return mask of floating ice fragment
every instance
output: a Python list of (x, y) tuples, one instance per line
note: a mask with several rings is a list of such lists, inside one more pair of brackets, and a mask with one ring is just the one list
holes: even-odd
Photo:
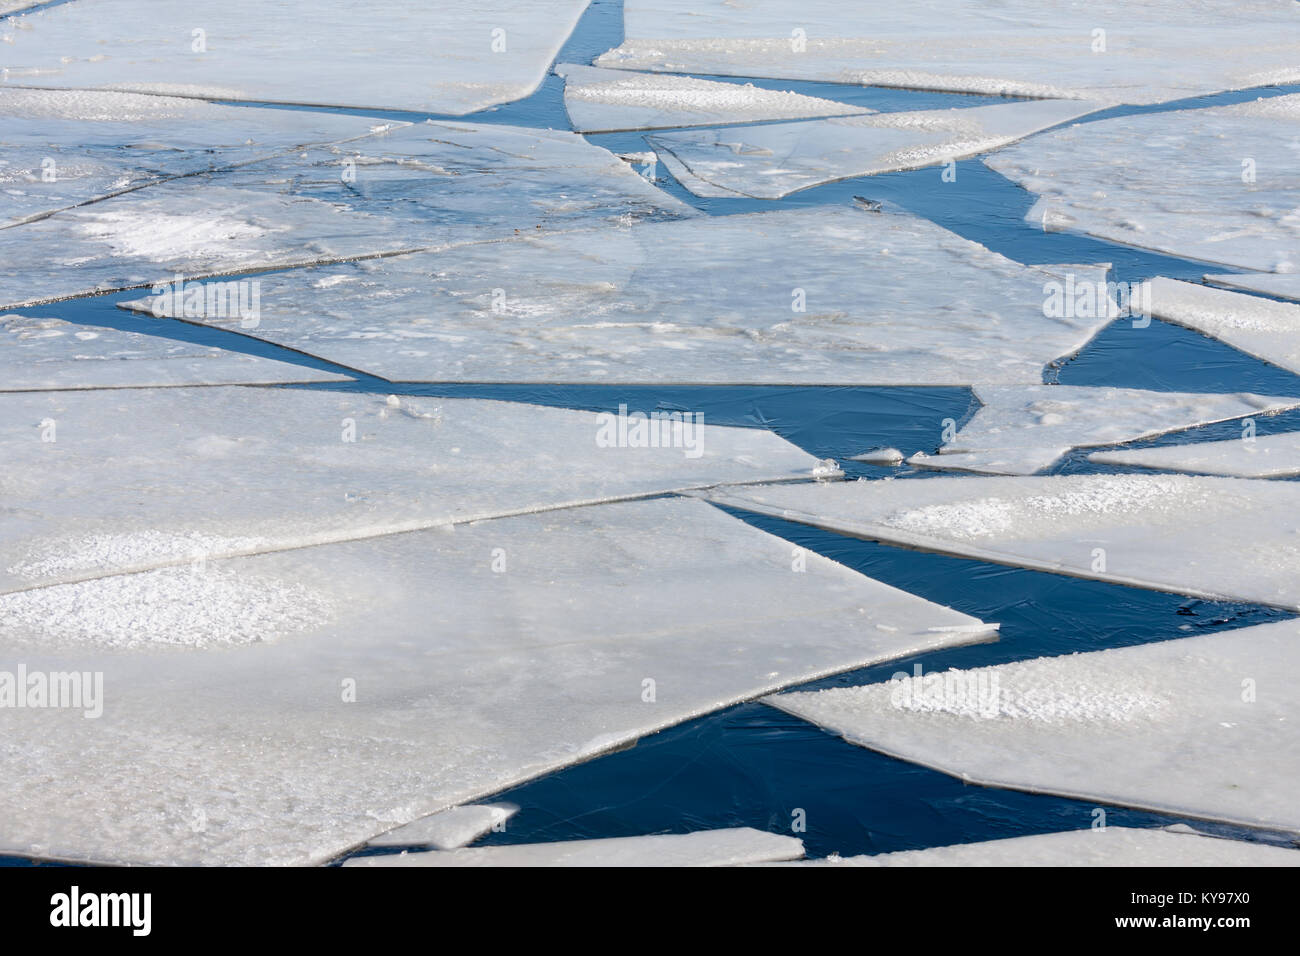
[[(1179, 257), (1268, 272), (1300, 272), (1300, 182), (1296, 158), (1300, 143), (1300, 93), (1229, 106), (1152, 113), (1079, 124), (1046, 133), (985, 158), (984, 163), (1040, 197), (1025, 219), (1046, 229), (1066, 229)], [(1287, 1), (1300, 19), (1300, 5)]]
[(1207, 477), (1140, 475), (1089, 475), (1038, 477), (939, 477), (926, 480), (865, 481), (716, 490), (706, 495), (715, 502), (860, 537), (983, 560), (1213, 599), (1230, 599), (1300, 610), (1300, 522), (1289, 517), (1300, 513), (1300, 484)]
[(1286, 274), (1266, 274), (1254, 273), (1205, 275), (1205, 280), (1216, 285), (1257, 293), (1278, 298), (1300, 300), (1300, 271)]
[(1218, 395), (1214, 394), (1158, 392), (1123, 388), (1056, 386), (975, 386), (973, 391), (983, 406), (935, 456), (918, 454), (907, 461), (914, 466), (994, 474), (1029, 475), (1048, 467), (1073, 448), (1115, 444), (1253, 414), (1269, 414), (1300, 406), (1300, 399), (1267, 398), (1247, 393)]
[[(321, 618), (259, 642), (222, 647), (103, 647), (51, 629), (36, 613), (0, 631), (0, 670), (103, 673), (103, 710), (96, 720), (69, 708), (5, 709), (4, 787), (0, 789), (0, 851), (56, 858), (135, 863), (274, 864), (323, 862), (393, 828), (620, 746), (685, 719), (835, 672), (991, 637), (974, 619), (874, 581), (816, 554), (804, 554), (801, 573), (791, 573), (790, 545), (696, 500), (668, 498), (518, 516), (458, 527), (454, 534), (418, 532), (206, 563), (234, 581), (276, 581), (330, 598)], [(177, 619), (188, 609), (187, 634), (221, 636), (236, 606), (192, 605), (178, 592), (151, 600), (112, 577), (80, 585), (87, 604), (71, 606), (46, 588), (15, 596), (83, 612), (88, 629), (98, 607), (147, 620)], [(547, 441), (524, 428), (519, 439), (531, 447)], [(534, 463), (512, 469), (539, 478)], [(208, 503), (208, 488), (189, 492)]]
[[(1025, 267), (914, 215), (898, 212), (868, 214), (852, 207), (823, 207), (574, 231), (262, 277), (263, 319), (249, 334), (395, 381), (794, 384), (943, 384), (1041, 382), (1043, 366), (1080, 349), (1110, 318), (1043, 314), (1044, 287), (1060, 280), (1056, 266)], [(1070, 272), (1104, 283), (1105, 267), (1068, 266)], [(204, 317), (201, 309), (187, 318), (227, 329), (230, 319)], [(124, 306), (149, 312), (165, 305), (147, 298)]]
[(906, 456), (896, 448), (890, 447), (885, 447), (866, 452), (858, 455), (851, 456), (849, 460), (882, 465), (897, 465), (902, 463)]
[(1300, 851), (1238, 840), (1216, 838), (1176, 827), (1149, 829), (1108, 826), (892, 853), (801, 861), (787, 865), (870, 867), (972, 867), (1011, 866), (1015, 867), (1108, 866), (1141, 867), (1300, 866)]
[(1089, 460), (1097, 463), (1249, 478), (1273, 478), (1300, 475), (1300, 431), (1256, 436), (1253, 431), (1244, 432), (1242, 438), (1221, 441), (1096, 452), (1089, 456)]
[(1300, 375), (1300, 304), (1287, 303), (1165, 278), (1157, 278), (1151, 282), (1151, 315), (1194, 330), (1219, 340), (1241, 351)]
[[(899, 706), (905, 681), (775, 696), (766, 702), (844, 736), (848, 741), (952, 774), (968, 782), (1038, 792), (1244, 825), (1300, 830), (1300, 812), (1293, 797), (1300, 782), (1300, 753), (1295, 746), (1293, 726), (1300, 717), (1300, 703), (1289, 688), (1300, 675), (1300, 622), (1284, 621), (1214, 634), (1096, 652), (1039, 659), (962, 672), (967, 686), (979, 678), (1001, 705), (993, 716), (951, 708), (921, 710)], [(945, 696), (946, 688), (936, 685), (936, 696)]]
[(583, 133), (715, 125), (753, 121), (864, 114), (872, 111), (856, 106), (790, 92), (769, 90), (744, 84), (702, 80), (690, 77), (636, 73), (561, 63), (554, 71), (565, 79), (564, 104), (576, 131)]
[(686, 833), (470, 848), (444, 852), (428, 852), (355, 857), (343, 863), (344, 867), (497, 867), (566, 866), (589, 867), (652, 867), (725, 866), (799, 859), (804, 853), (802, 841), (797, 838), (745, 828), (733, 828)]
[(649, 139), (659, 153), (670, 153), (683, 169), (682, 185), (699, 195), (712, 196), (719, 188), (734, 195), (773, 200), (810, 187), (847, 178), (949, 162), (992, 150), (1044, 129), (1098, 110), (1101, 105), (1073, 100), (1050, 100), (954, 109), (888, 113), (804, 122), (657, 134)]
[(500, 803), (483, 805), (469, 805), (450, 808), (388, 831), (367, 841), (369, 847), (423, 847), (443, 851), (463, 847), (494, 829), (504, 827), (507, 820), (520, 809), (514, 804)]

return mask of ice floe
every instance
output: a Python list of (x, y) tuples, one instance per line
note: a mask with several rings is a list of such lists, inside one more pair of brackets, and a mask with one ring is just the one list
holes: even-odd
[(435, 5), (413, 7), (398, 0), (375, 0), (360, 17), (355, 4), (328, 0), (312, 3), (307, 20), (300, 5), (246, 0), (98, 0), (94, 3), (60, 3), (35, 15), (0, 24), (7, 45), (0, 80), (11, 85), (108, 89), (218, 99), (405, 110), (460, 115), (526, 97), (536, 89), (587, 5), (589, 0), (441, 0)]
[(173, 179), (0, 231), (0, 308), (33, 305), (96, 291), (142, 287), (189, 278), (310, 264), (605, 224), (622, 228), (640, 220), (698, 216), (699, 212), (651, 185), (618, 157), (570, 132), (460, 123), (425, 122), (347, 142), (313, 147), (197, 177)]
[(187, 565), (220, 557), (470, 521), (501, 515), (698, 488), (720, 482), (810, 477), (817, 460), (766, 430), (712, 426), (695, 412), (654, 413), (654, 409), (633, 409), (620, 419), (618, 415), (470, 399), (397, 398), (327, 391), (214, 387), (0, 393), (0, 496), (9, 512), (0, 530), (0, 591), (121, 572)]
[(975, 386), (973, 390), (982, 407), (934, 456), (920, 453), (908, 459), (909, 465), (992, 474), (1029, 475), (1048, 467), (1074, 448), (1116, 444), (1201, 425), (1257, 414), (1269, 414), (1300, 406), (1300, 399), (1267, 398), (1247, 393), (1231, 394), (1176, 393), (1105, 387), (1048, 386)]
[[(25, 706), (5, 709), (0, 798), (0, 851), (42, 857), (140, 863), (270, 864), (323, 862), (395, 827), (619, 747), (676, 722), (830, 673), (991, 637), (993, 630), (972, 618), (882, 584), (736, 520), (700, 500), (665, 498), (510, 517), (471, 525), (215, 561), (185, 573), (222, 575), (215, 588), (260, 610), (261, 641), (221, 642), (230, 608), (172, 592), (152, 599), (131, 574), (84, 582), (76, 604), (57, 586), (0, 596), (0, 669), (10, 674), (102, 674), (101, 713), (92, 719), (80, 708)], [(112, 647), (48, 631), (48, 614), (58, 607), (96, 627), (136, 619), (135, 644)], [(500, 454), (498, 468), (540, 478), (538, 464)], [(279, 601), (287, 587), (327, 597), (324, 606)], [(543, 434), (522, 429), (520, 444), (561, 454)], [(166, 628), (183, 615), (191, 646), (181, 648)], [(214, 511), (204, 487), (175, 493)], [(237, 477), (225, 477), (232, 495), (245, 493)], [(281, 500), (307, 497), (286, 484)]]
[(1204, 276), (1205, 280), (1216, 285), (1285, 299), (1300, 300), (1300, 272), (1283, 274), (1269, 273), (1217, 274)]
[(1099, 0), (1083, 5), (1064, 0), (1008, 0), (993, 6), (968, 0), (943, 0), (922, 4), (846, 4), (838, 0), (790, 0), (744, 5), (726, 0), (625, 0), (625, 41), (596, 60), (598, 66), (640, 70), (768, 77), (1043, 98), (1060, 97), (1130, 103), (1151, 103), (1227, 90), (1300, 80), (1293, 39), (1300, 26), (1300, 12), (1291, 0), (1204, 0), (1193, 5), (1174, 0), (1151, 0), (1138, 6), (1119, 0)]
[(1253, 430), (1243, 431), (1242, 438), (1221, 441), (1096, 452), (1088, 457), (1095, 463), (1249, 478), (1286, 477), (1300, 475), (1300, 431), (1256, 436)]
[(418, 852), (357, 857), (345, 861), (344, 867), (529, 867), (533, 866), (630, 867), (728, 866), (799, 859), (804, 853), (802, 841), (794, 837), (769, 833), (749, 828), (732, 828), (687, 833), (511, 845), (462, 849), (446, 852)]
[(554, 71), (565, 79), (564, 104), (575, 130), (583, 133), (714, 125), (757, 121), (865, 114), (873, 111), (856, 106), (787, 91), (775, 91), (744, 84), (720, 82), (687, 77), (612, 70), (562, 63)]
[(1158, 277), (1150, 283), (1150, 313), (1157, 318), (1192, 329), (1219, 340), (1241, 351), (1300, 375), (1300, 304), (1273, 301), (1256, 296)]
[[(1291, 620), (1178, 640), (915, 677), (901, 676), (883, 684), (780, 695), (767, 699), (773, 705), (843, 736), (851, 742), (958, 776), (966, 781), (1254, 826), (1300, 831), (1300, 808), (1293, 797), (1300, 782), (1300, 754), (1294, 736), (1300, 705), (1291, 689), (1300, 675), (1300, 622)], [(1236, 558), (1229, 550), (1220, 559), (1227, 564)], [(930, 706), (908, 706), (922, 696)]]
[(146, 334), (67, 322), (59, 319), (0, 314), (0, 392), (187, 385), (270, 384), (347, 381), (344, 375), (210, 346), (197, 345)]
[(1099, 105), (1072, 100), (1045, 100), (956, 109), (885, 113), (793, 123), (657, 134), (649, 139), (659, 153), (669, 152), (684, 171), (677, 177), (686, 188), (701, 195), (716, 196), (719, 189), (733, 195), (761, 199), (778, 199), (803, 189), (842, 179), (945, 163), (994, 149), (1099, 109)]
[[(1023, 266), (917, 216), (899, 212), (872, 213), (848, 206), (645, 223), (629, 229), (607, 227), (452, 248), (434, 254), (387, 258), (262, 277), (262, 322), (249, 334), (395, 381), (657, 382), (777, 384), (966, 384), (974, 381), (1040, 383), (1044, 366), (1083, 347), (1110, 320), (1105, 314), (1045, 316), (1043, 291), (1065, 270), (1104, 283), (1105, 266)], [(173, 302), (145, 299), (129, 307), (166, 314)], [(205, 318), (201, 307), (190, 318), (223, 328), (236, 327), (232, 319)]]
[(0, 227), (41, 217), (59, 209), (86, 203), (138, 188), (153, 181), (236, 165), (309, 145), (356, 140), (383, 130), (408, 125), (334, 113), (220, 106), (198, 100), (103, 91), (43, 90), (0, 87)]
[[(1048, 132), (985, 158), (985, 164), (1039, 196), (1025, 218), (1048, 231), (1068, 230), (1176, 256), (1266, 272), (1291, 273), (1300, 270), (1300, 180), (1296, 159), (1300, 144), (1300, 93), (1228, 106), (1154, 113), (1088, 122)], [(1288, 1), (1300, 18), (1300, 6)]]
[(1300, 519), (1300, 484), (1211, 477), (1144, 475), (1088, 475), (1037, 477), (938, 477), (925, 480), (902, 479), (716, 490), (708, 496), (715, 502), (874, 540), (1001, 563), (1201, 597), (1238, 600), (1300, 610)]
[(366, 845), (374, 847), (420, 847), (443, 851), (463, 847), (494, 829), (502, 828), (519, 808), (514, 804), (486, 804), (454, 807), (401, 826), (368, 840)]
[(1167, 828), (1145, 829), (1111, 826), (881, 854), (809, 860), (790, 865), (869, 867), (982, 867), (991, 866), (1038, 867), (1078, 866), (1171, 867), (1204, 866), (1300, 866), (1300, 851), (1251, 842), (1205, 836), (1180, 825)]

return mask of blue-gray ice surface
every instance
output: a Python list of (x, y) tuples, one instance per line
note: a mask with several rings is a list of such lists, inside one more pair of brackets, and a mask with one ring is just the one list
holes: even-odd
[(1161, 277), (1150, 282), (1150, 314), (1156, 318), (1195, 330), (1272, 364), (1300, 374), (1300, 305)]
[(1274, 478), (1300, 475), (1300, 431), (1257, 436), (1253, 429), (1243, 429), (1242, 437), (1223, 441), (1168, 445), (1135, 449), (1123, 449), (1095, 452), (1088, 457), (1090, 461), (1103, 464), (1249, 478)]

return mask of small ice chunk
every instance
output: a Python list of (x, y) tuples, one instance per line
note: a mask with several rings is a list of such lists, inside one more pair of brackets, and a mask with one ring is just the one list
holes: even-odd
[(367, 845), (375, 847), (423, 847), (442, 851), (456, 849), (467, 845), (492, 830), (503, 828), (507, 820), (520, 809), (514, 804), (500, 804), (468, 805), (450, 808), (388, 831), (367, 841)]
[(872, 450), (855, 456), (851, 456), (849, 460), (882, 465), (898, 465), (904, 461), (905, 455), (897, 449), (892, 447), (885, 447)]
[(564, 104), (576, 131), (585, 133), (716, 125), (746, 122), (864, 114), (872, 111), (856, 106), (786, 91), (775, 91), (744, 84), (696, 79), (692, 77), (639, 73), (561, 63), (554, 71), (565, 79)]
[(1042, 477), (938, 477), (925, 480), (894, 480), (761, 486), (709, 491), (705, 497), (725, 506), (764, 513), (850, 535), (983, 560), (1207, 598), (1236, 600), (1300, 610), (1300, 524), (1286, 517), (1300, 513), (1300, 483), (1165, 475), (1073, 475)]
[(1176, 393), (1105, 387), (1047, 386), (975, 386), (973, 390), (982, 407), (935, 456), (916, 455), (908, 463), (927, 468), (995, 474), (1030, 475), (1049, 466), (1073, 448), (1117, 444), (1178, 430), (1255, 414), (1269, 414), (1300, 406), (1300, 399), (1268, 398), (1247, 393), (1229, 394)]
[[(649, 139), (659, 153), (670, 152), (688, 174), (679, 178), (685, 187), (702, 195), (713, 195), (716, 188), (755, 199), (777, 199), (810, 187), (847, 178), (945, 163), (993, 150), (1034, 133), (1101, 109), (1101, 105), (1077, 100), (1045, 100), (942, 110), (886, 113), (815, 121), (656, 134)], [(701, 180), (710, 188), (700, 191), (696, 187)]]
[(891, 853), (801, 861), (785, 865), (872, 867), (1099, 867), (1149, 867), (1300, 866), (1300, 851), (1241, 840), (1217, 838), (1179, 827), (1148, 829), (1107, 826), (1101, 827)]
[(652, 867), (727, 866), (798, 859), (804, 852), (802, 841), (794, 837), (769, 833), (749, 828), (733, 828), (687, 833), (472, 848), (443, 852), (410, 853), (355, 857), (344, 862), (344, 867), (533, 867)]
[(1257, 436), (1251, 431), (1244, 431), (1241, 438), (1221, 441), (1095, 452), (1088, 459), (1096, 463), (1248, 478), (1274, 478), (1300, 475), (1300, 431)]
[[(919, 677), (899, 676), (887, 683), (774, 696), (766, 702), (845, 737), (848, 741), (957, 776), (967, 782), (1044, 793), (1250, 826), (1300, 830), (1300, 808), (1293, 797), (1300, 782), (1300, 758), (1292, 730), (1300, 718), (1300, 701), (1290, 690), (1300, 673), (1300, 622), (1290, 620), (1207, 635)], [(1224, 564), (1237, 558), (1227, 549)], [(932, 706), (911, 706), (920, 698)]]

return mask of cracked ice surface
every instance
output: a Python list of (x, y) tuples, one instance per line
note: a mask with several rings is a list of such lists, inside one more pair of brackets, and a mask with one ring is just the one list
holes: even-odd
[(859, 481), (826, 486), (770, 487), (715, 491), (707, 496), (715, 502), (861, 537), (1000, 563), (1213, 599), (1228, 599), (1300, 610), (1300, 519), (1300, 484), (1207, 477), (1139, 475), (1090, 475), (1037, 477), (938, 477), (926, 480)]
[[(1040, 197), (1024, 218), (1050, 231), (1068, 230), (1176, 256), (1266, 272), (1292, 273), (1300, 266), (1300, 93), (1229, 106), (1128, 116), (1081, 124), (1049, 132), (984, 159), (985, 164)], [(1287, 1), (1300, 18), (1300, 5)]]
[[(0, 597), (0, 663), (12, 672), (20, 660), (31, 671), (103, 672), (102, 716), (89, 720), (77, 709), (11, 709), (1, 745), (6, 784), (0, 791), (0, 848), (24, 855), (134, 863), (276, 864), (322, 862), (394, 827), (604, 752), (674, 723), (826, 674), (988, 637), (992, 628), (809, 553), (802, 574), (790, 572), (790, 544), (693, 499), (661, 499), (512, 517), (465, 526), (213, 562), (188, 574), (226, 574), (228, 596), (238, 596), (241, 581), (257, 585), (249, 602), (266, 616), (264, 640), (233, 646), (164, 646), (147, 630), (161, 603), (186, 613), (192, 633), (214, 639), (226, 622), (222, 605), (177, 594), (149, 600), (124, 575), (85, 583), (102, 598), (80, 606), (87, 619), (105, 609), (143, 623), (135, 648), (87, 646), (47, 631), (46, 614), (69, 603), (59, 586)], [(277, 628), (281, 605), (255, 598), (288, 585), (330, 597), (314, 621), (298, 616)], [(528, 463), (510, 462), (511, 471), (537, 473)], [(538, 434), (524, 434), (529, 446), (546, 444)]]
[(1267, 414), (1300, 406), (1300, 399), (1267, 398), (1247, 393), (1227, 394), (1176, 393), (1105, 387), (1044, 386), (976, 386), (972, 389), (983, 406), (934, 457), (920, 452), (907, 461), (914, 466), (995, 474), (1030, 475), (1049, 466), (1073, 448), (1116, 444), (1253, 414)]
[(373, 0), (360, 11), (355, 3), (319, 0), (306, 11), (300, 4), (237, 0), (98, 0), (93, 3), (68, 3), (0, 25), (5, 41), (5, 64), (0, 79), (11, 85), (118, 90), (219, 99), (405, 110), (460, 115), (526, 97), (536, 90), (589, 0), (447, 0), (414, 6), (397, 0)]
[[(1300, 622), (1286, 621), (1196, 637), (933, 675), (920, 685), (914, 680), (775, 696), (767, 702), (866, 747), (958, 776), (966, 781), (1248, 825), (1300, 830), (1300, 808), (1293, 797), (1300, 782), (1300, 753), (1293, 738), (1300, 705), (1292, 689), (1300, 674)], [(922, 695), (936, 704), (925, 708), (903, 706)], [(978, 707), (967, 706), (979, 693)]]
[(799, 190), (842, 179), (943, 163), (992, 150), (1047, 128), (1098, 110), (1100, 105), (1073, 100), (1045, 100), (943, 110), (896, 112), (808, 122), (658, 134), (650, 139), (657, 151), (670, 153), (686, 173), (677, 177), (688, 190), (703, 196), (734, 195), (760, 199), (779, 199)]
[(1249, 478), (1289, 477), (1300, 474), (1300, 432), (1283, 433), (1222, 441), (1096, 452), (1089, 456), (1090, 461), (1105, 464)]
[(1205, 280), (1213, 284), (1262, 294), (1285, 299), (1300, 300), (1300, 273), (1280, 274), (1270, 274), (1250, 273), (1248, 274), (1225, 274), (1205, 275)]
[(1030, 97), (1090, 99), (1119, 103), (1151, 103), (1227, 90), (1300, 80), (1294, 42), (1300, 16), (1292, 0), (1150, 0), (1138, 6), (1121, 0), (1095, 0), (1084, 5), (1066, 0), (1011, 0), (993, 5), (973, 0), (939, 0), (923, 4), (845, 3), (840, 0), (774, 0), (741, 4), (731, 0), (625, 0), (625, 41), (596, 60), (598, 66), (625, 69), (768, 77)]
[[(1043, 316), (1043, 285), (1058, 278), (1050, 266), (1025, 267), (914, 215), (843, 208), (806, 209), (642, 224), (633, 229), (603, 228), (450, 249), (439, 253), (355, 263), (263, 278), (261, 324), (249, 334), (395, 381), (580, 382), (592, 381), (790, 384), (965, 384), (976, 381), (1039, 383), (1044, 365), (1079, 350), (1110, 319)], [(1069, 267), (1101, 279), (1106, 267)], [(203, 318), (216, 327), (233, 328), (231, 320)], [(143, 300), (131, 306), (148, 311), (155, 300)]]
[(1013, 866), (1020, 867), (1093, 866), (1300, 866), (1300, 851), (1273, 846), (1205, 836), (1181, 825), (1160, 829), (1142, 829), (1111, 826), (881, 854), (802, 861), (790, 865), (869, 867)]
[(344, 867), (514, 867), (551, 866), (646, 867), (726, 866), (794, 860), (804, 856), (802, 840), (745, 827), (691, 832), (686, 834), (668, 834), (461, 849), (450, 852), (418, 852), (352, 858), (344, 863)]
[[(0, 498), (10, 510), (0, 531), (0, 591), (241, 554), (482, 519), (505, 514), (696, 488), (724, 482), (809, 477), (817, 460), (766, 430), (661, 422), (638, 437), (629, 420), (626, 447), (607, 447), (619, 437), (598, 413), (480, 400), (391, 398), (318, 391), (219, 387), (0, 394)], [(636, 447), (654, 435), (660, 447)], [(159, 584), (180, 588), (169, 574)]]
[(1248, 354), (1300, 375), (1300, 305), (1274, 301), (1250, 295), (1164, 278), (1156, 278), (1150, 282), (1150, 314), (1163, 320), (1198, 331)]
[(374, 847), (426, 847), (433, 850), (449, 850), (463, 847), (496, 828), (503, 827), (508, 819), (519, 809), (515, 804), (497, 804), (457, 806), (422, 818), (369, 839), (366, 845)]
[(146, 334), (71, 323), (53, 318), (36, 318), (17, 315), (0, 315), (0, 391), (21, 391), (186, 385), (265, 384), (348, 381), (346, 376), (215, 347), (191, 344)]
[(569, 132), (429, 121), (349, 142), (315, 147), (194, 178), (166, 181), (0, 232), (0, 301), (11, 307), (39, 304), (90, 292), (146, 286), (169, 281), (178, 273), (190, 278), (329, 261), (599, 224), (626, 226), (640, 220), (699, 216), (697, 211), (652, 186), (611, 153)]
[(871, 113), (868, 109), (817, 97), (738, 84), (704, 80), (689, 77), (610, 70), (562, 63), (554, 71), (565, 79), (564, 103), (575, 130), (583, 133), (693, 126)]
[(37, 218), (59, 209), (97, 200), (156, 181), (248, 162), (307, 145), (356, 140), (384, 129), (410, 124), (377, 124), (375, 120), (341, 114), (218, 106), (198, 100), (101, 91), (36, 90), (0, 87), (0, 226)]

